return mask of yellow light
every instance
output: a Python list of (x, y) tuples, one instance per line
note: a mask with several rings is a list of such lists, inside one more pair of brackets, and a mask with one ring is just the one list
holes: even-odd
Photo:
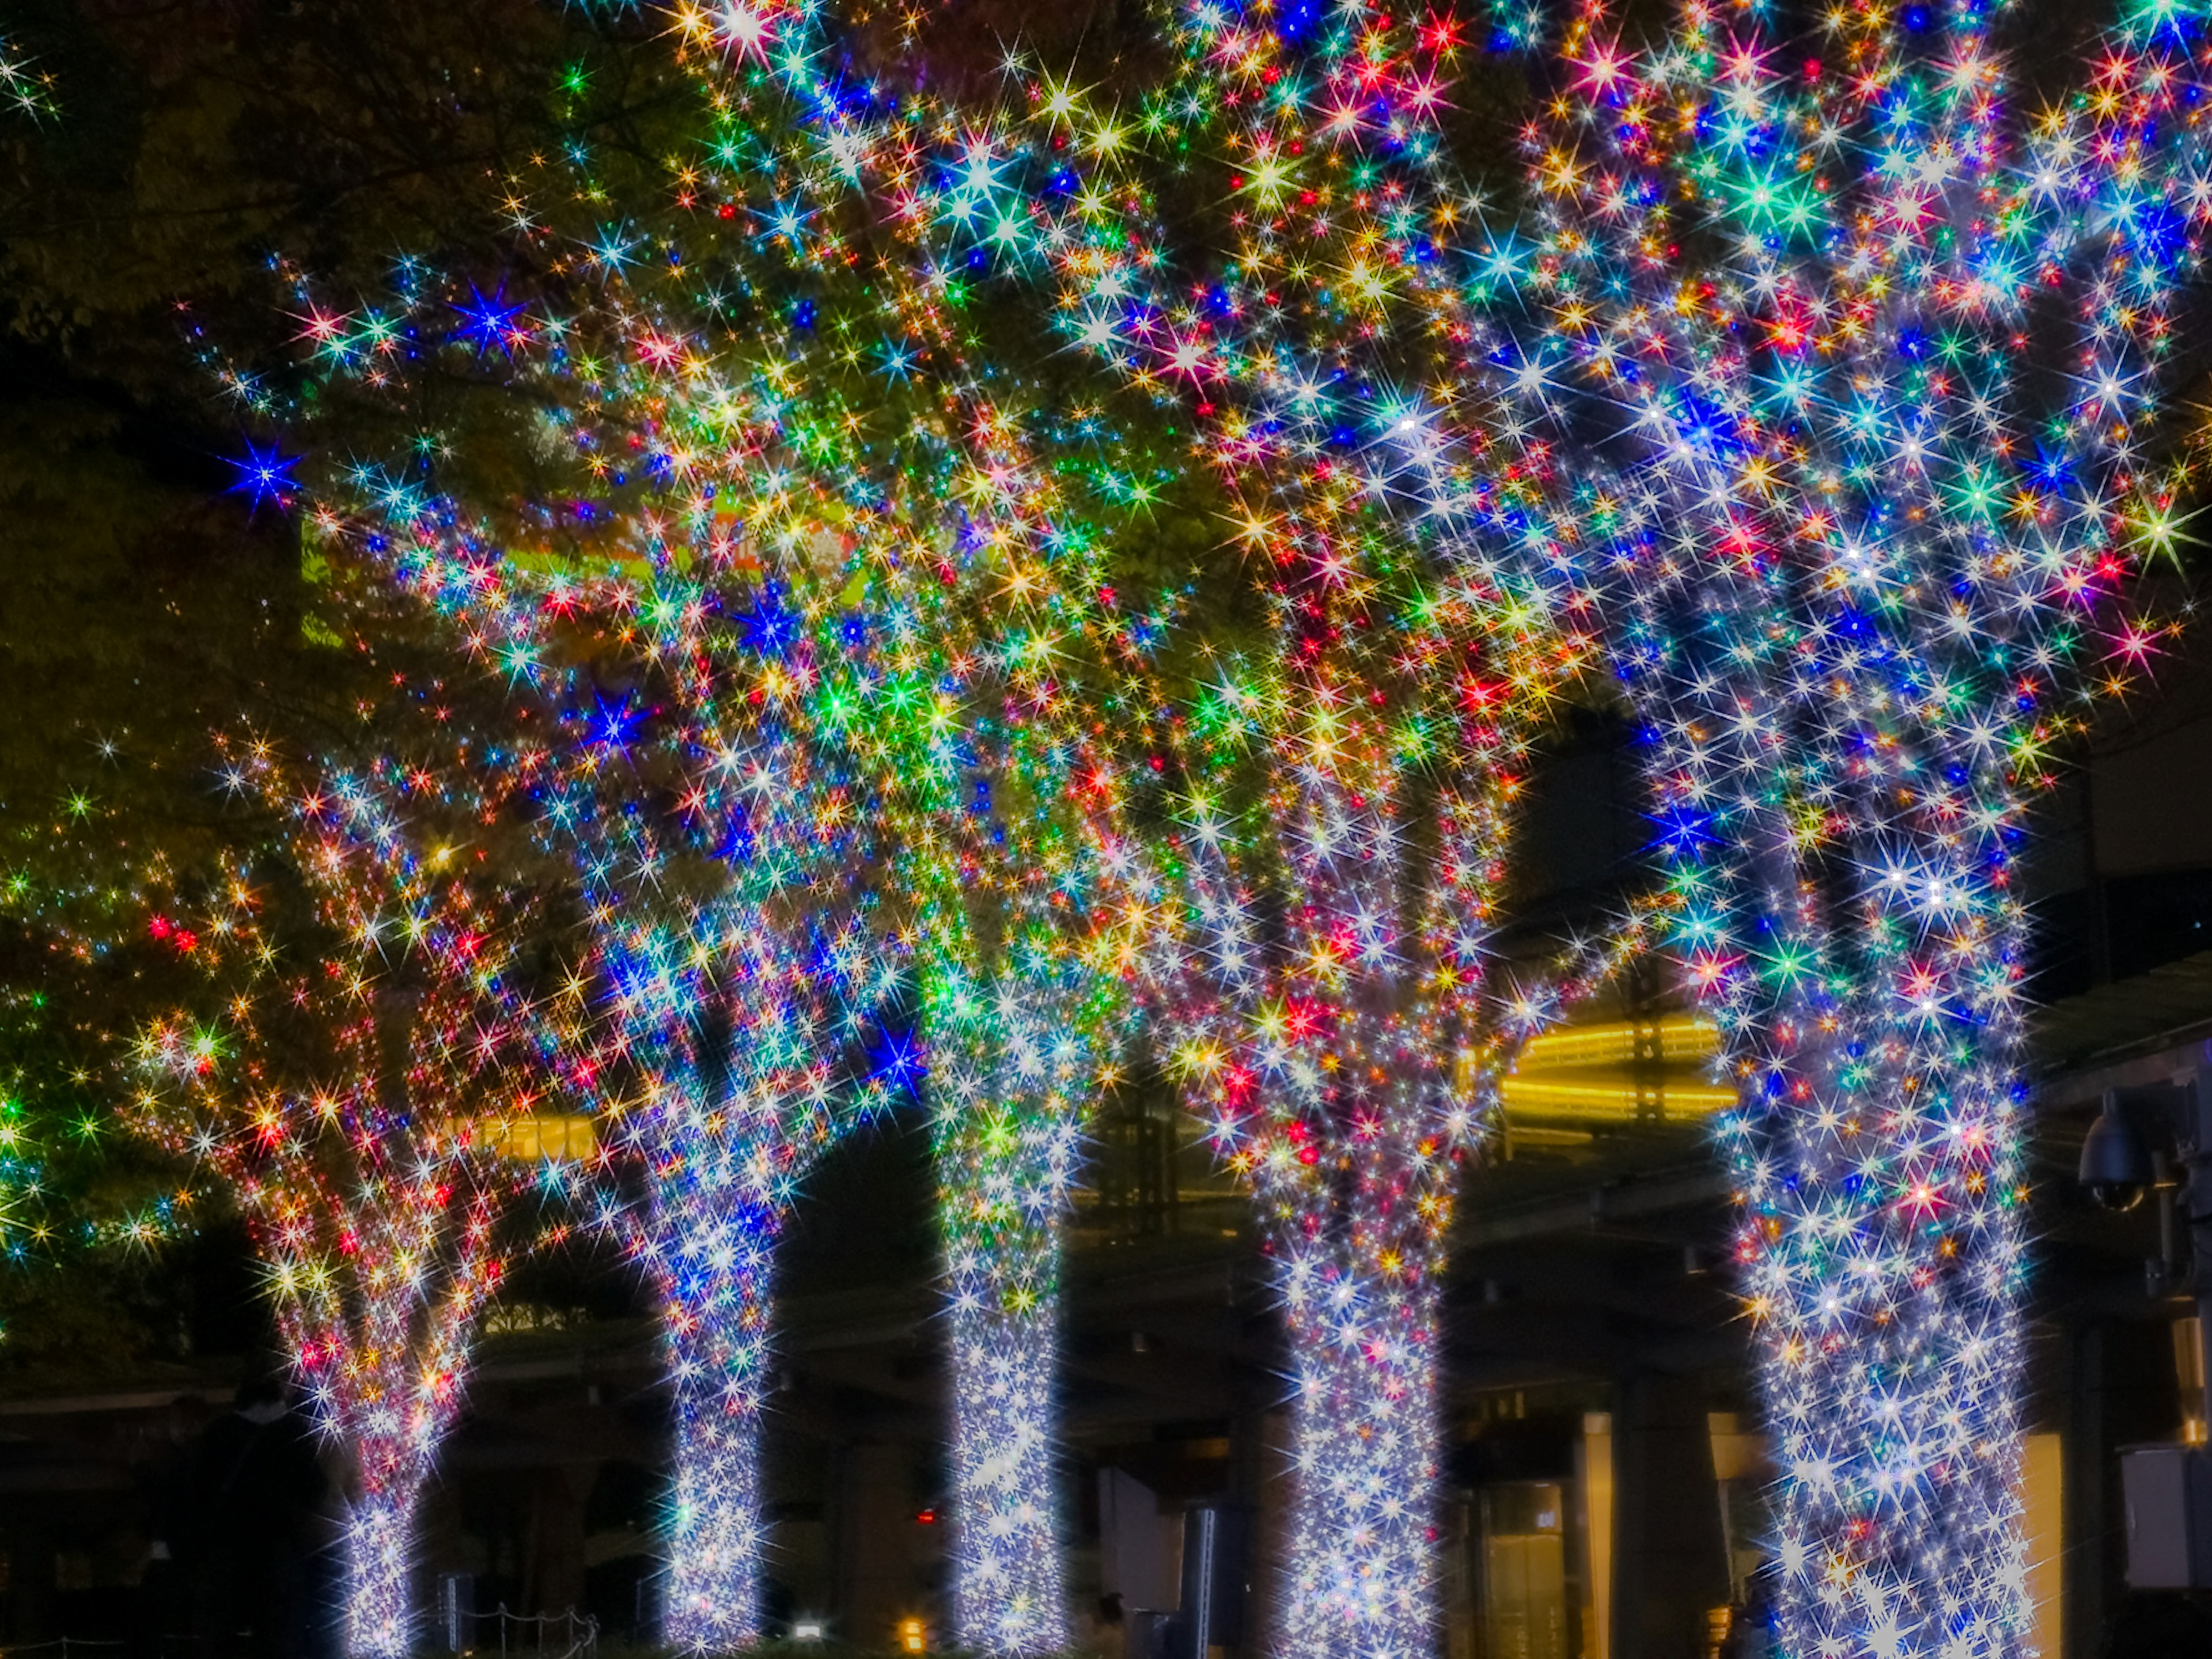
[(568, 1114), (485, 1120), (478, 1128), (485, 1146), (494, 1155), (520, 1161), (589, 1159), (597, 1152), (593, 1119), (583, 1115)]
[(898, 1626), (902, 1651), (911, 1653), (921, 1653), (927, 1650), (927, 1630), (922, 1620), (913, 1618), (902, 1620)]
[(1499, 1079), (1499, 1100), (1510, 1119), (1564, 1120), (1577, 1123), (1625, 1123), (1639, 1120), (1701, 1118), (1727, 1109), (1737, 1097), (1733, 1087), (1711, 1081), (1710, 1068), (1720, 1048), (1719, 1031), (1711, 1021), (1692, 1014), (1567, 1026), (1546, 1032), (1528, 1042), (1513, 1072)]
[(1639, 1037), (1650, 1045), (1646, 1053), (1668, 1060), (1710, 1059), (1719, 1052), (1719, 1031), (1711, 1021), (1686, 1015), (1674, 1015), (1655, 1020), (1627, 1020), (1601, 1024), (1563, 1026), (1541, 1034), (1527, 1043), (1517, 1069), (1522, 1073), (1565, 1066), (1629, 1060), (1637, 1057)]

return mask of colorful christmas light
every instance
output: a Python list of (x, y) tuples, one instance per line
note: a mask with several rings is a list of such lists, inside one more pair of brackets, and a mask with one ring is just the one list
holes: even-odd
[(560, 1072), (599, 1114), (601, 1158), (634, 1155), (647, 1171), (644, 1201), (607, 1212), (661, 1293), (676, 1429), (674, 1491), (667, 1518), (664, 1638), (688, 1651), (726, 1652), (760, 1639), (768, 1540), (759, 1478), (760, 1440), (770, 1377), (774, 1245), (804, 1176), (823, 1152), (883, 1104), (885, 1085), (848, 1076), (841, 1063), (890, 999), (896, 955), (869, 926), (870, 805), (791, 716), (820, 685), (806, 654), (811, 630), (726, 518), (701, 511), (696, 546), (654, 518), (617, 574), (598, 582), (532, 569), (439, 515), (419, 520), (394, 574), (460, 619), (488, 662), (526, 665), (539, 735), (501, 759), (538, 805), (538, 838), (580, 884), (588, 951), (544, 1027)]
[[(654, 793), (639, 780), (612, 785), (606, 769), (631, 763), (604, 756), (586, 787), (568, 791), (553, 811), (561, 852), (581, 859), (595, 940), (593, 1029), (568, 1031), (561, 1048), (599, 1102), (607, 1143), (642, 1159), (649, 1179), (646, 1204), (618, 1212), (617, 1222), (660, 1290), (676, 1408), (675, 1485), (668, 1524), (664, 1638), (688, 1651), (726, 1652), (760, 1639), (768, 1531), (760, 1484), (760, 1440), (771, 1382), (774, 1247), (804, 1177), (822, 1152), (879, 1106), (884, 1091), (841, 1075), (838, 1058), (889, 997), (891, 957), (866, 930), (865, 894), (843, 850), (857, 817), (842, 791), (811, 781), (794, 748), (756, 729), (747, 747), (720, 744), (712, 773), (694, 781), (684, 822), (648, 826), (638, 804)], [(671, 892), (687, 853), (701, 865), (720, 861), (719, 886), (679, 896)], [(695, 711), (749, 708), (742, 698), (692, 702)]]
[[(411, 1587), (421, 1499), (465, 1395), (477, 1323), (510, 1264), (542, 1224), (530, 1212), (532, 1176), (499, 1154), (502, 1124), (530, 1114), (546, 1096), (527, 1000), (514, 978), (515, 951), (531, 913), (524, 896), (485, 884), (467, 838), (498, 816), (460, 781), (397, 763), (295, 781), (263, 744), (240, 750), (230, 776), (283, 817), (283, 840), (267, 860), (235, 866), (207, 902), (154, 915), (149, 936), (206, 973), (216, 1012), (179, 1011), (148, 1028), (137, 1044), (134, 1126), (219, 1176), (243, 1212), (264, 1258), (283, 1339), (317, 1419), (349, 1463), (343, 1634), (348, 1654), (386, 1659), (411, 1652), (417, 1632)], [(288, 915), (277, 882), (303, 882), (310, 912)]]
[[(2192, 249), (2205, 198), (2194, 18), (2143, 13), (2117, 37), (2090, 97), (2043, 120), (2026, 156), (2012, 160), (1999, 65), (1978, 11), (1962, 7), (1925, 20), (1839, 13), (1814, 72), (1784, 72), (1762, 19), (1693, 12), (1675, 40), (1640, 60), (1585, 27), (1567, 38), (1589, 125), (1610, 132), (1602, 163), (1546, 167), (1553, 279), (1593, 301), (1557, 347), (1559, 375), (1604, 386), (1630, 420), (1587, 489), (1622, 596), (1625, 676), (1659, 732), (1652, 759), (1682, 911), (1677, 937), (1692, 979), (1719, 1012), (1743, 1101), (1722, 1127), (1747, 1208), (1739, 1244), (1784, 1478), (1776, 1498), (1777, 1631), (1785, 1650), (2013, 1654), (2032, 1634), (2019, 1511), (2019, 1310), (2025, 1271), (2020, 987), (2024, 912), (2013, 889), (2013, 847), (2072, 689), (2094, 674), (2095, 611), (2127, 567), (2131, 514), (2164, 512), (2137, 436), (2167, 327), (2163, 305)], [(2038, 289), (2075, 296), (2082, 343), (2061, 401), (2040, 412), (2027, 377), (2028, 305)], [(1649, 250), (1679, 234), (1680, 179), (1694, 185), (1720, 251), (1701, 290)], [(2109, 646), (2140, 657), (2148, 631), (2126, 624)], [(1661, 107), (1705, 112), (1679, 126)]]
[[(786, 440), (791, 411), (688, 359), (685, 384), (662, 381), (667, 357), (650, 356), (616, 407), (654, 406), (723, 449), (693, 453), (670, 490), (658, 459), (645, 468), (655, 498), (629, 509), (634, 539), (597, 575), (475, 534), (435, 499), (396, 490), (356, 499), (380, 525), (360, 544), (401, 580), (461, 619), (484, 659), (560, 690), (555, 705), (585, 702), (558, 667), (562, 635), (598, 630), (640, 667), (635, 738), (589, 729), (629, 723), (598, 696), (586, 716), (561, 716), (565, 742), (593, 757), (556, 794), (547, 831), (584, 869), (611, 996), (599, 1000), (617, 1066), (642, 1066), (657, 1079), (617, 1137), (675, 1181), (710, 1167), (683, 1127), (716, 1115), (684, 1023), (716, 999), (737, 999), (742, 1030), (785, 1021), (835, 1050), (825, 1021), (797, 1019), (808, 974), (732, 954), (733, 939), (793, 937), (793, 922), (853, 904), (855, 879), (887, 895), (883, 922), (916, 958), (925, 1045), (948, 1055), (930, 1091), (947, 1180), (957, 1469), (966, 1475), (953, 1507), (961, 1621), (1001, 1650), (1045, 1651), (1065, 1640), (1057, 1507), (1029, 1459), (1012, 1467), (1026, 1492), (1007, 1495), (1005, 1389), (969, 1387), (1019, 1341), (1030, 1350), (1022, 1408), (1044, 1408), (1056, 1369), (1058, 1240), (1088, 1088), (1089, 1042), (1055, 1035), (1040, 1073), (1034, 1037), (992, 1023), (1032, 986), (1032, 1027), (1083, 1031), (1103, 1017), (1058, 915), (1081, 914), (1054, 805), (1066, 763), (1050, 740), (1055, 627), (1040, 602), (1012, 645), (981, 639), (959, 611), (985, 583), (1015, 582), (1070, 551), (1060, 531), (1021, 520), (1036, 491), (988, 404), (957, 404), (957, 440), (934, 439), (912, 507), (859, 472), (843, 507), (791, 486), (829, 470)], [(733, 1236), (721, 1283), (671, 1267), (672, 1244), (646, 1250), (672, 1287), (696, 1283), (717, 1310), (715, 1332), (688, 1298), (672, 1316), (679, 1387), (702, 1367), (684, 1340), (696, 1323), (733, 1375), (697, 1480), (680, 1457), (670, 1635), (690, 1645), (724, 1647), (753, 1634), (758, 1558), (750, 1434), (755, 1435), (769, 1241), (796, 1176), (837, 1126), (865, 1113), (850, 1091), (824, 1091), (818, 1054), (805, 1088), (787, 1069), (744, 1091), (759, 1097), (774, 1192), (722, 1182)], [(666, 923), (671, 854), (729, 865), (733, 841), (744, 843), (735, 887), (757, 897), (690, 900)], [(659, 1211), (668, 1241), (720, 1227), (664, 1185)], [(657, 792), (683, 799), (680, 830), (641, 829), (638, 804)], [(955, 1079), (971, 1063), (1011, 1091), (984, 1107)], [(1013, 1110), (1026, 1126), (1010, 1135), (971, 1133), (968, 1112)], [(939, 988), (959, 975), (983, 975), (997, 988), (973, 1008)], [(657, 775), (626, 780), (641, 743), (661, 755)], [(708, 1534), (696, 1571), (682, 1559), (685, 1536)], [(869, 876), (870, 843), (886, 848), (890, 875)], [(1029, 1437), (1050, 1445), (1048, 1417)], [(833, 768), (848, 782), (816, 788)]]
[[(2170, 535), (2170, 506), (2140, 479), (2138, 424), (2207, 192), (2197, 150), (2194, 14), (2147, 9), (2118, 37), (2091, 93), (2008, 160), (2001, 80), (1978, 10), (1838, 10), (1809, 53), (1765, 14), (1696, 5), (1652, 48), (1625, 50), (1594, 8), (1570, 19), (1554, 89), (1530, 128), (1529, 215), (1507, 228), (1453, 170), (1436, 125), (1466, 50), (1449, 19), (1191, 7), (1170, 85), (1123, 122), (1048, 77), (1027, 78), (1006, 111), (959, 113), (839, 79), (813, 7), (678, 8), (678, 32), (708, 68), (714, 137), (678, 175), (684, 210), (738, 219), (655, 244), (601, 227), (555, 258), (611, 297), (584, 318), (519, 307), (493, 282), (441, 289), (453, 349), (526, 364), (586, 394), (562, 429), (595, 483), (534, 522), (588, 550), (658, 495), (698, 532), (734, 502), (732, 547), (839, 546), (801, 611), (819, 627), (849, 591), (860, 627), (794, 698), (820, 739), (880, 767), (926, 1012), (955, 1099), (1013, 1087), (989, 1080), (1104, 950), (1139, 987), (1264, 1200), (1302, 1352), (1302, 1504), (1291, 1629), (1317, 1650), (1413, 1651), (1427, 1643), (1434, 1279), (1453, 1149), (1481, 1109), (1456, 1083), (1463, 1048), (1477, 1079), (1553, 1002), (1491, 987), (1480, 964), (1518, 763), (1547, 697), (1601, 641), (1650, 725), (1681, 954), (1721, 1011), (1746, 1104), (1724, 1124), (1753, 1218), (1744, 1240), (1773, 1405), (1792, 1464), (1779, 1519), (1784, 1640), (1815, 1649), (1998, 1652), (2023, 1628), (2013, 1516), (2020, 1241), (2013, 1066), (2019, 925), (2003, 848), (2096, 641), (2087, 612), (2124, 570), (2126, 537)], [(1199, 697), (1153, 689), (1162, 659), (1114, 619), (988, 363), (954, 319), (964, 289), (1008, 293), (1046, 273), (1070, 336), (1139, 389), (1180, 401), (1243, 520), (1272, 608), (1265, 645), (1226, 650)], [(963, 1636), (1006, 1651), (1048, 1644), (1058, 1621), (1042, 1466), (961, 1455), (986, 1553), (961, 1559)], [(968, 1273), (959, 1206), (1048, 1217), (1079, 1083), (997, 1119), (940, 1116), (951, 1170), (972, 1127), (1013, 1160), (1000, 1176), (947, 1178), (952, 1262)], [(2078, 398), (2031, 425), (2023, 295), (2071, 283), (2083, 296)], [(1221, 252), (1175, 246), (1152, 202), (1195, 140), (1230, 157)], [(1069, 701), (1054, 654), (1108, 647), (1139, 681), (1110, 740)], [(319, 349), (374, 379), (422, 348), (404, 324), (309, 311)], [(1044, 1400), (1036, 1367), (959, 1395), (962, 1420), (1036, 1453)], [(1133, 832), (1126, 744), (1178, 768), (1164, 850)], [(1030, 778), (1011, 852), (945, 791)], [(375, 476), (374, 512), (404, 528), (439, 492), (400, 471)], [(1141, 943), (1095, 925), (1090, 836)], [(975, 1253), (976, 1305), (1029, 1292)], [(534, 672), (536, 646), (493, 642), (511, 672)], [(712, 299), (646, 283), (700, 269)], [(966, 1036), (968, 1006), (1006, 1012)]]
[(54, 78), (51, 72), (37, 70), (33, 60), (7, 36), (0, 36), (0, 107), (35, 119), (50, 118), (58, 112), (52, 94)]
[[(1061, 1223), (1115, 981), (1092, 965), (1077, 804), (1068, 793), (1066, 650), (1082, 641), (1097, 535), (1066, 516), (1020, 423), (1000, 411), (951, 318), (961, 282), (941, 268), (852, 270), (853, 251), (838, 229), (839, 179), (775, 149), (775, 124), (744, 75), (749, 46), (703, 12), (685, 27), (711, 75), (735, 58), (734, 81), (712, 83), (713, 165), (684, 168), (681, 202), (702, 209), (768, 181), (770, 201), (726, 200), (701, 240), (733, 254), (734, 281), (712, 257), (694, 258), (720, 293), (783, 294), (755, 330), (729, 328), (721, 301), (665, 289), (596, 241), (588, 246), (599, 298), (574, 312), (483, 301), (488, 283), (424, 283), (376, 313), (343, 313), (301, 294), (309, 340), (330, 380), (399, 384), (431, 337), (562, 410), (560, 438), (591, 465), (574, 501), (523, 504), (539, 535), (592, 548), (579, 558), (477, 522), (407, 468), (360, 469), (325, 514), (330, 528), (362, 527), (356, 546), (467, 623), (477, 649), (514, 675), (546, 676), (548, 625), (532, 613), (605, 617), (622, 650), (701, 682), (662, 696), (665, 710), (765, 701), (811, 752), (850, 773), (887, 855), (883, 921), (913, 957), (944, 1190), (954, 1383), (956, 1624), (962, 1638), (1000, 1652), (1040, 1652), (1063, 1646), (1067, 1629), (1050, 1459)], [(1119, 473), (1098, 468), (1086, 486), (1109, 504), (1136, 500)], [(656, 913), (641, 885), (604, 905), (608, 920)], [(703, 1639), (741, 1640), (750, 1614), (732, 1612)], [(882, 334), (875, 352), (843, 345), (858, 325)], [(736, 1610), (741, 1593), (728, 1576), (707, 1600)]]
[[(1780, 1503), (1781, 1630), (1789, 1651), (2007, 1651), (2025, 1632), (2016, 1513), (2020, 1166), (2014, 1062), (2020, 917), (2004, 850), (2097, 641), (2089, 612), (2126, 567), (2126, 543), (2171, 538), (2171, 502), (2141, 473), (2139, 428), (2208, 195), (2199, 149), (2197, 17), (2166, 5), (2131, 15), (2082, 98), (2039, 124), (2021, 162), (2008, 160), (2001, 72), (1978, 9), (1838, 9), (1812, 57), (1765, 11), (1690, 5), (1675, 35), (1644, 53), (1624, 49), (1586, 7), (1566, 34), (1563, 82), (1531, 131), (1533, 223), (1497, 228), (1444, 166), (1432, 130), (1454, 31), (1352, 5), (1316, 15), (1193, 8), (1188, 31), (1211, 74), (1121, 124), (1048, 78), (1029, 80), (1011, 118), (969, 126), (908, 212), (1006, 264), (1052, 270), (1077, 336), (1141, 386), (1180, 388), (1216, 417), (1224, 466), (1324, 459), (1510, 586), (1585, 592), (1659, 740), (1651, 751), (1690, 971), (1722, 1006), (1746, 1104), (1725, 1128), (1753, 1217), (1743, 1238), (1772, 1403), (1791, 1466)], [(1234, 258), (1192, 258), (1159, 236), (1133, 148), (1211, 126), (1237, 154)], [(2039, 419), (2018, 385), (2036, 285), (2075, 289), (2083, 347), (2069, 398)], [(929, 174), (907, 141), (845, 118), (833, 142), (880, 144), (887, 192)], [(2130, 623), (2110, 643), (2139, 659), (2152, 631)]]

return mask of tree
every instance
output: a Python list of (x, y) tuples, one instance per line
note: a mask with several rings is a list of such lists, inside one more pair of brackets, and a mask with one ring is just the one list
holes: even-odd
[[(1657, 734), (1648, 761), (1681, 908), (1675, 937), (1691, 981), (1719, 1012), (1741, 1098), (1722, 1135), (1745, 1205), (1737, 1248), (1782, 1465), (1776, 1516), (1778, 1634), (1788, 1650), (2015, 1654), (2030, 1638), (2020, 1510), (2020, 1310), (2027, 1270), (2021, 1026), (2025, 911), (2014, 884), (2014, 846), (2077, 695), (2119, 686), (2156, 635), (2138, 622), (2097, 626), (2137, 546), (2163, 539), (2172, 507), (2145, 459), (2176, 288), (2194, 261), (2209, 192), (2198, 117), (2202, 15), (2160, 7), (2129, 12), (2083, 94), (2037, 121), (2017, 153), (1983, 15), (1838, 14), (1809, 41), (1767, 20), (1691, 11), (1674, 35), (1639, 54), (1620, 48), (1593, 12), (1570, 30), (1562, 57), (1577, 89), (1540, 177), (1547, 236), (1539, 279), (1589, 318), (1549, 336), (1516, 407), (1571, 435), (1589, 481), (1553, 522), (1609, 568), (1623, 678)], [(1576, 405), (1577, 380), (1626, 406), (1601, 434)], [(2070, 342), (2042, 335), (2044, 294), (2066, 296)]]
[[(641, 1159), (647, 1194), (616, 1218), (659, 1291), (675, 1402), (676, 1439), (664, 1638), (688, 1651), (725, 1652), (761, 1639), (760, 1593), (767, 1544), (760, 1444), (773, 1351), (775, 1243), (805, 1177), (823, 1153), (884, 1108), (895, 1078), (850, 1076), (846, 1063), (892, 1002), (898, 957), (872, 922), (871, 801), (793, 716), (817, 674), (799, 638), (761, 618), (779, 594), (722, 537), (721, 548), (658, 549), (637, 613), (653, 621), (618, 658), (605, 637), (586, 664), (540, 677), (540, 700), (554, 712), (546, 738), (517, 760), (541, 800), (544, 839), (581, 878), (592, 955), (556, 1023), (555, 1039), (579, 1097), (597, 1102), (605, 1141)], [(562, 632), (509, 640), (557, 661)], [(496, 564), (484, 564), (480, 597), (505, 591)], [(562, 633), (592, 613), (580, 605), (564, 611)], [(629, 668), (637, 683), (606, 689)]]
[(239, 754), (235, 781), (290, 817), (283, 854), (234, 867), (204, 901), (155, 913), (152, 937), (204, 966), (208, 1007), (181, 1006), (145, 1028), (136, 1046), (131, 1123), (171, 1152), (210, 1166), (236, 1200), (264, 1259), (286, 1348), (319, 1420), (350, 1462), (344, 1638), (348, 1653), (382, 1658), (410, 1651), (415, 1627), (410, 1589), (421, 1496), (466, 1392), (475, 1327), (511, 1262), (531, 1243), (532, 1176), (506, 1155), (514, 1125), (544, 1099), (541, 1059), (532, 1048), (524, 963), (530, 904), (478, 876), (500, 809), (459, 777), (392, 765), (299, 781), (258, 744)]
[[(819, 92), (825, 150), (856, 155), (907, 233), (949, 264), (1006, 267), (1005, 289), (1040, 269), (1054, 278), (1063, 331), (1139, 391), (1176, 401), (1196, 420), (1198, 462), (1217, 470), (1262, 608), (1258, 628), (1224, 629), (1210, 616), (1165, 648), (1121, 640), (1131, 678), (1090, 747), (1108, 876), (1130, 916), (1125, 961), (1155, 1030), (1229, 1165), (1252, 1186), (1280, 1278), (1298, 1389), (1289, 1632), (1301, 1651), (1418, 1652), (1432, 1636), (1439, 1293), (1457, 1165), (1477, 1144), (1514, 1048), (1638, 942), (1636, 923), (1546, 986), (1499, 985), (1486, 957), (1509, 878), (1509, 828), (1528, 750), (1554, 698), (1593, 654), (1587, 594), (1518, 561), (1468, 561), (1437, 527), (1392, 514), (1395, 469), (1427, 441), (1422, 395), (1404, 390), (1433, 349), (1425, 313), (1409, 323), (1408, 222), (1435, 198), (1437, 88), (1458, 46), (1450, 21), (1395, 21), (1359, 8), (1271, 20), (1206, 7), (1177, 29), (1176, 72), (1123, 122), (1053, 76), (1023, 76), (999, 118), (936, 128), (957, 143), (916, 157), (915, 120)], [(1364, 447), (1336, 416), (1362, 398), (1389, 413)], [(1231, 150), (1224, 182), (1183, 154), (1201, 137)], [(1226, 216), (1190, 204), (1216, 181), (1236, 194)]]

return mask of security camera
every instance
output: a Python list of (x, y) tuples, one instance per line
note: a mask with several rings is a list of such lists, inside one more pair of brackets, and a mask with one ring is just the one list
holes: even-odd
[(2131, 1209), (2140, 1202), (2154, 1179), (2150, 1154), (2142, 1137), (2121, 1114), (2116, 1091), (2105, 1093), (2101, 1114), (2091, 1127), (2081, 1150), (2079, 1178), (2094, 1201), (2108, 1210), (2121, 1212)]

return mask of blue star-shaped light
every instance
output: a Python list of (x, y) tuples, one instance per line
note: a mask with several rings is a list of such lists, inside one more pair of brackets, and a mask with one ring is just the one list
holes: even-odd
[(300, 458), (285, 458), (273, 441), (264, 448), (247, 439), (245, 459), (224, 457), (226, 463), (240, 475), (228, 492), (250, 495), (252, 507), (257, 511), (265, 499), (274, 499), (279, 507), (289, 507), (292, 492), (300, 486), (292, 473)]
[(586, 747), (617, 749), (626, 748), (643, 720), (643, 711), (635, 708), (628, 695), (611, 702), (603, 695), (594, 692), (594, 708), (586, 720)]
[(496, 347), (511, 358), (514, 344), (521, 331), (515, 322), (526, 308), (521, 304), (504, 305), (504, 283), (489, 298), (471, 283), (471, 303), (453, 306), (462, 320), (457, 333), (473, 343), (480, 357), (488, 349)]
[(911, 1090), (918, 1086), (927, 1073), (918, 1040), (913, 1031), (879, 1025), (877, 1040), (867, 1047), (866, 1056), (869, 1066), (869, 1080), (898, 1090)]
[(772, 583), (765, 585), (754, 608), (737, 612), (734, 617), (742, 645), (758, 656), (780, 658), (798, 641), (804, 617), (784, 604), (781, 586)]

